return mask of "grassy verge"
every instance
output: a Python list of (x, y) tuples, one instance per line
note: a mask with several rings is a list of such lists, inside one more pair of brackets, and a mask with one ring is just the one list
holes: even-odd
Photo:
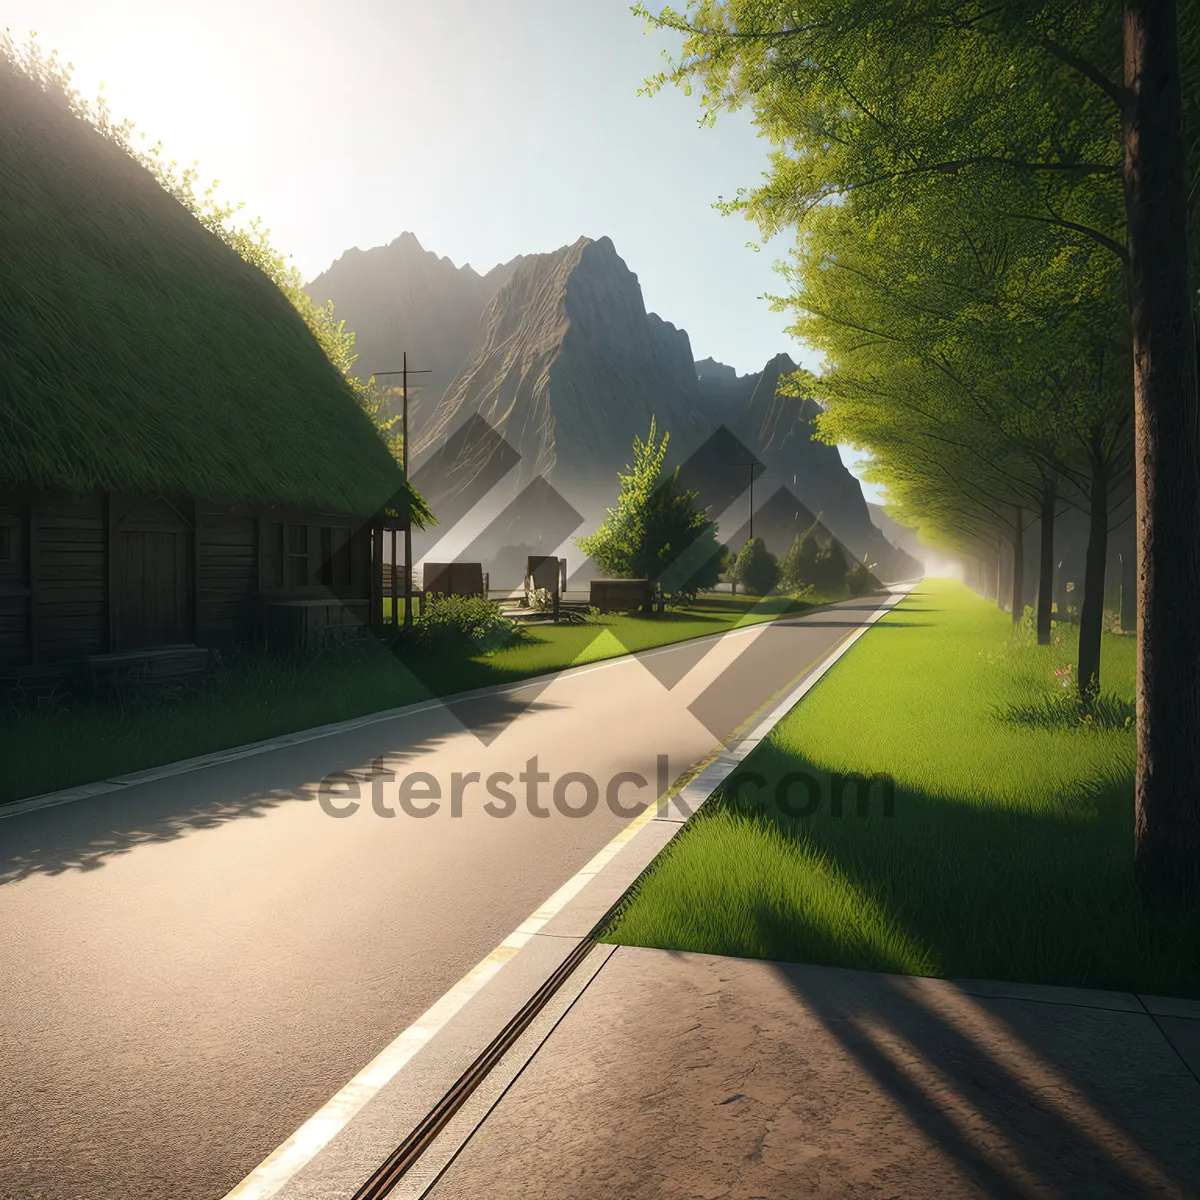
[[(1013, 636), (1010, 619), (959, 585), (928, 581), (867, 634), (746, 761), (739, 772), (667, 849), (609, 929), (605, 940), (627, 944), (927, 975), (990, 978), (1200, 996), (1200, 913), (1170, 918), (1142, 904), (1132, 880), (1134, 638), (1107, 636), (1101, 661), (1105, 698), (1085, 721), (1056, 672), (1075, 665), (1075, 629), (1056, 625), (1057, 646), (1038, 648), (1029, 636)], [(838, 776), (879, 774), (895, 779), (892, 815), (888, 816), (883, 781), (877, 782), (862, 816), (856, 789), (846, 786), (839, 815), (833, 800)]]
[(439, 696), (519, 680), (631, 652), (724, 631), (812, 606), (786, 598), (755, 598), (706, 595), (689, 608), (658, 616), (610, 615), (590, 618), (584, 625), (534, 626), (514, 645), (484, 657), (403, 661), (375, 642), (362, 650), (304, 660), (258, 654), (231, 661), (227, 673), (195, 696), (174, 702), (80, 705), (64, 712), (12, 714), (0, 722), (0, 803), (105, 778)]

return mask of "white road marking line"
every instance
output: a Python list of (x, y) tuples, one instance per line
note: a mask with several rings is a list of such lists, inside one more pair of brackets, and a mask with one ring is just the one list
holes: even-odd
[(225, 1196), (223, 1200), (267, 1200), (308, 1163), (401, 1069), (525, 945), (591, 881), (659, 810), (656, 802), (629, 823), (582, 868), (388, 1046)]
[[(323, 1106), (228, 1193), (222, 1200), (268, 1200), (313, 1159), (388, 1082), (496, 975), (503, 966), (592, 880), (644, 826), (668, 808), (666, 797), (659, 797), (606, 844), (594, 857), (379, 1054)], [(903, 597), (895, 597), (852, 633), (806, 677), (800, 688), (806, 691), (866, 630), (869, 625)], [(791, 694), (754, 727), (752, 736), (764, 733), (790, 709)], [(607, 660), (588, 670), (600, 670), (627, 660)], [(770, 621), (736, 630), (734, 634), (765, 628)], [(729, 757), (727, 776), (737, 767), (740, 757)]]

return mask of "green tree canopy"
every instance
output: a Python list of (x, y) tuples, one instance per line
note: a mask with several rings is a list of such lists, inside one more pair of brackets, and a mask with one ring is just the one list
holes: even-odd
[[(1200, 760), (1200, 625), (1178, 620), (1200, 590), (1200, 405), (1194, 308), (1200, 243), (1200, 6), (1166, 0), (714, 0), (695, 0), (685, 11), (634, 9), (654, 25), (683, 33), (682, 57), (648, 85), (651, 92), (668, 81), (699, 90), (708, 117), (750, 103), (760, 132), (774, 147), (764, 182), (721, 207), (756, 220), (764, 236), (807, 224), (820, 209), (844, 203), (871, 219), (949, 182), (965, 211), (988, 213), (1012, 230), (1046, 228), (1109, 253), (1122, 270), (1132, 367), (1139, 561), (1138, 757), (1135, 825), (1139, 877), (1153, 892), (1193, 901), (1200, 896)], [(1084, 422), (1091, 522), (1087, 576), (1093, 594), (1103, 589), (1103, 510), (1120, 450), (1103, 426)], [(1098, 383), (1050, 399), (1087, 408), (1106, 388)], [(1083, 625), (1099, 628), (1099, 599), (1085, 599)], [(1063, 458), (1054, 467), (1066, 473), (1074, 464)], [(1096, 374), (1112, 378), (1111, 359)]]
[(595, 534), (575, 539), (577, 545), (604, 571), (618, 577), (645, 578), (658, 583), (667, 595), (713, 587), (719, 574), (722, 549), (716, 538), (716, 526), (696, 504), (696, 493), (680, 488), (677, 468), (669, 473), (664, 469), (670, 433), (657, 434), (656, 421), (652, 418), (647, 439), (633, 438), (633, 461), (619, 477), (621, 487), (617, 501)]
[(731, 577), (748, 592), (762, 596), (770, 593), (779, 582), (780, 570), (776, 558), (768, 550), (762, 538), (755, 537), (747, 540), (739, 552), (732, 568)]
[(813, 577), (813, 568), (820, 548), (811, 532), (803, 535), (797, 534), (794, 538), (791, 546), (780, 561), (780, 583), (792, 591), (812, 584)]

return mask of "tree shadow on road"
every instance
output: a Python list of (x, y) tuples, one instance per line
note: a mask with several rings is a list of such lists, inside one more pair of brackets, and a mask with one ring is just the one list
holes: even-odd
[(391, 771), (470, 729), (485, 746), (493, 735), (522, 714), (554, 707), (533, 696), (499, 694), (470, 702), (437, 706), (417, 716), (392, 717), (334, 734), (297, 743), (61, 805), (0, 818), (0, 886), (35, 876), (94, 870), (141, 847), (217, 829), (234, 821), (263, 818), (283, 806), (317, 803), (322, 780), (351, 771), (367, 781), (372, 761), (382, 757)]

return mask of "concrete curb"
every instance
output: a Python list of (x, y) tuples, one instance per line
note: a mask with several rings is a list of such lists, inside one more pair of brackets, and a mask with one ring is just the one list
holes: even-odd
[[(283, 1178), (264, 1171), (272, 1159), (264, 1160), (262, 1186), (254, 1186), (254, 1172), (227, 1195), (243, 1200), (351, 1200), (368, 1176), (446, 1094), (479, 1054), (553, 973), (572, 950), (593, 934), (658, 855), (749, 753), (876, 621), (903, 600), (915, 584), (899, 588), (782, 698), (769, 701), (746, 734), (714, 756), (679, 792), (643, 813), (599, 855), (604, 865), (563, 886), (571, 898), (525, 937), (520, 946), (388, 1080), (323, 1146)], [(615, 948), (599, 944), (591, 950), (528, 1029), (393, 1191), (396, 1197), (423, 1196), (602, 967)]]

